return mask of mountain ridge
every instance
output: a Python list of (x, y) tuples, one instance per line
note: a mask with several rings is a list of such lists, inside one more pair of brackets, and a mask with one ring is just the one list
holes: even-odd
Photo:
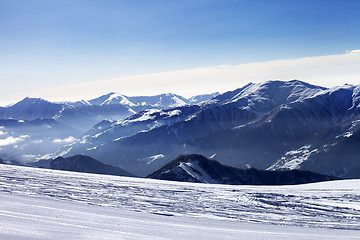
[[(360, 136), (360, 86), (345, 85), (340, 87), (328, 88), (309, 84), (298, 80), (284, 81), (275, 81), (259, 83), (250, 83), (240, 88), (216, 96), (206, 101), (195, 104), (188, 104), (170, 108), (139, 105), (137, 110), (132, 110), (135, 106), (114, 104), (95, 106), (85, 102), (79, 107), (70, 106), (55, 117), (59, 123), (71, 126), (78, 125), (86, 129), (81, 136), (68, 135), (61, 139), (49, 139), (63, 146), (57, 151), (50, 152), (46, 157), (64, 156), (64, 157), (80, 154), (88, 155), (101, 160), (105, 163), (123, 168), (140, 176), (145, 176), (153, 172), (182, 153), (197, 153), (207, 156), (214, 156), (223, 164), (239, 168), (253, 167), (261, 170), (269, 169), (273, 170), (288, 169), (312, 170), (324, 174), (347, 178), (360, 178), (359, 148)], [(22, 147), (31, 139), (31, 135), (16, 138), (0, 139), (5, 144), (17, 141)], [(109, 103), (114, 99), (120, 103), (125, 96), (111, 93), (96, 104)], [(10, 135), (10, 131), (4, 131), (3, 138)], [(164, 96), (170, 100), (174, 96), (164, 94)], [(115, 109), (116, 119), (112, 118)]]
[(292, 170), (274, 171), (258, 170), (254, 168), (246, 169), (240, 169), (224, 165), (215, 160), (211, 160), (199, 154), (183, 154), (148, 176), (147, 178), (176, 181), (220, 184), (243, 185), (288, 185), (309, 183), (334, 180), (341, 180), (338, 178), (319, 174), (308, 171)]

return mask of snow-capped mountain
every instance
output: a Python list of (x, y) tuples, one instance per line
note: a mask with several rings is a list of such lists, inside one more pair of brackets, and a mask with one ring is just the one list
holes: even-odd
[(308, 171), (293, 170), (275, 171), (270, 171), (258, 170), (253, 168), (244, 170), (223, 165), (217, 161), (208, 159), (201, 155), (195, 154), (188, 155), (181, 155), (157, 171), (149, 175), (148, 178), (167, 180), (186, 182), (211, 183), (216, 184), (252, 185), (280, 185), (299, 184), (324, 181), (339, 180), (338, 178), (319, 174)]
[[(112, 121), (115, 125), (127, 117), (133, 116), (124, 124), (132, 128), (126, 132), (135, 133), (143, 129), (143, 127), (132, 127), (132, 122), (136, 122), (137, 115), (131, 116), (138, 112), (147, 110), (148, 113), (154, 114), (163, 110), (179, 106), (187, 105), (189, 100), (174, 94), (163, 94), (154, 96), (129, 97), (115, 93), (110, 93), (94, 99), (75, 102), (54, 103), (38, 98), (26, 98), (19, 102), (11, 106), (4, 108), (0, 108), (0, 142), (0, 151), (11, 156), (20, 161), (30, 161), (45, 157), (51, 157), (48, 153), (56, 152), (60, 147), (64, 147), (76, 141), (79, 136), (84, 132), (88, 131), (95, 134), (93, 130), (97, 128), (105, 121)], [(168, 118), (164, 123), (170, 122), (170, 116), (177, 116), (176, 111), (170, 111), (161, 117)], [(121, 131), (115, 131), (114, 135), (117, 139), (127, 133), (120, 134)], [(86, 149), (94, 145), (89, 137), (89, 145)], [(144, 122), (146, 122), (144, 118), (138, 119)], [(95, 138), (99, 140), (103, 138)], [(97, 124), (95, 128), (92, 127)]]
[[(308, 84), (297, 80), (284, 82), (280, 81), (270, 81), (263, 83), (252, 83), (236, 90), (225, 93), (201, 104), (179, 107), (158, 112), (143, 111), (122, 121), (108, 123), (86, 134), (82, 140), (77, 142), (63, 152), (72, 155), (80, 153), (92, 156), (107, 163), (121, 167), (140, 176), (145, 176), (158, 169), (179, 155), (185, 153), (198, 153), (208, 157), (213, 156), (223, 164), (239, 168), (254, 167), (260, 169), (294, 169), (311, 170), (324, 174), (348, 178), (360, 177), (360, 163), (356, 160), (360, 153), (358, 146), (359, 108), (359, 87), (347, 85), (330, 89)], [(335, 151), (334, 158), (322, 158)], [(343, 151), (345, 145), (349, 150)]]
[(0, 108), (0, 119), (9, 119), (11, 118), (19, 120), (33, 120), (39, 118), (51, 118), (57, 114), (65, 105), (64, 104), (52, 103), (40, 98), (28, 98), (28, 97), (15, 104), (11, 106), (4, 108)]
[(87, 103), (90, 105), (94, 105), (99, 106), (108, 105), (119, 104), (135, 108), (134, 110), (138, 108), (147, 107), (159, 107), (163, 109), (167, 108), (176, 107), (188, 104), (189, 101), (181, 96), (170, 93), (153, 96), (140, 96), (130, 97), (113, 92), (102, 96), (88, 101)]
[(185, 105), (189, 102), (184, 98), (174, 94), (163, 94), (155, 96), (130, 97), (115, 93), (110, 93), (88, 101), (81, 101), (73, 103), (68, 107), (64, 107), (55, 117), (58, 121), (63, 122), (78, 129), (85, 131), (88, 130), (96, 124), (105, 119), (120, 120), (147, 109), (165, 109)]
[(43, 160), (37, 161), (29, 165), (36, 167), (52, 169), (58, 170), (62, 170), (80, 172), (90, 173), (103, 174), (121, 176), (134, 176), (134, 175), (120, 168), (101, 163), (101, 162), (93, 158), (86, 156), (81, 155), (77, 155), (67, 158), (59, 157), (55, 159)]
[(105, 119), (121, 120), (134, 114), (147, 109), (167, 109), (182, 106), (199, 101), (204, 101), (211, 98), (216, 95), (203, 95), (195, 96), (189, 99), (171, 93), (152, 96), (140, 96), (130, 97), (116, 93), (110, 93), (94, 99), (88, 100), (83, 100), (76, 102), (53, 103), (39, 98), (26, 98), (12, 106), (0, 108), (0, 119), (34, 120), (38, 118), (50, 118), (55, 119), (61, 123), (68, 125), (80, 131), (87, 131), (97, 123)]

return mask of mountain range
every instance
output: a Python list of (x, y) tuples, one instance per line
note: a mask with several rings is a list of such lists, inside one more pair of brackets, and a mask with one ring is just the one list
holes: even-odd
[(195, 104), (161, 110), (148, 109), (120, 121), (111, 122), (107, 121), (100, 123), (83, 135), (81, 139), (58, 153), (70, 156), (79, 153), (92, 156), (105, 162), (125, 169), (137, 175), (145, 176), (155, 171), (181, 154), (197, 153), (209, 157), (214, 157), (223, 164), (239, 168), (253, 167), (259, 169), (293, 169), (310, 170), (324, 174), (347, 178), (360, 178), (359, 116), (360, 104), (359, 86), (346, 85), (341, 87), (327, 88), (312, 85), (296, 80), (284, 82), (280, 81), (270, 81), (263, 83), (252, 83), (238, 89), (219, 95), (212, 99), (199, 104)]
[(219, 94), (217, 93), (194, 96), (188, 99), (171, 93), (152, 96), (142, 96), (130, 97), (113, 92), (94, 99), (88, 100), (83, 100), (75, 102), (70, 102), (58, 103), (50, 102), (40, 98), (31, 98), (27, 97), (15, 104), (7, 107), (0, 107), (0, 119), (34, 120), (41, 118), (50, 118), (56, 120), (60, 123), (68, 125), (78, 130), (83, 131), (87, 130), (95, 124), (104, 119), (114, 119), (119, 120), (146, 109), (164, 109), (181, 106), (192, 103), (195, 104), (209, 99)]
[(187, 99), (175, 94), (163, 94), (155, 96), (146, 96), (130, 97), (114, 93), (110, 93), (94, 99), (74, 102), (68, 102), (60, 103), (50, 102), (40, 98), (25, 98), (16, 104), (6, 107), (0, 107), (0, 155), (5, 154), (4, 160), (16, 159), (25, 162), (52, 157), (51, 153), (55, 152), (60, 148), (72, 143), (90, 129), (96, 124), (106, 119), (114, 119), (105, 121), (121, 120), (145, 109), (166, 109), (178, 106), (204, 101), (219, 94), (200, 95)]
[[(33, 109), (21, 107), (25, 100), (10, 107), (0, 109), (0, 118), (12, 118), (36, 122), (38, 117), (50, 118), (70, 130), (60, 139), (49, 139), (58, 143), (59, 149), (55, 151), (49, 151), (44, 155), (37, 154), (43, 158), (68, 157), (79, 154), (87, 155), (97, 159), (104, 163), (119, 167), (136, 175), (144, 177), (159, 169), (181, 154), (201, 154), (209, 158), (216, 158), (220, 163), (238, 168), (252, 168), (274, 170), (310, 170), (323, 174), (346, 178), (360, 178), (360, 86), (345, 85), (340, 87), (328, 88), (313, 85), (297, 80), (290, 81), (269, 81), (261, 83), (250, 83), (238, 89), (221, 94), (205, 95), (186, 99), (176, 95), (168, 94), (151, 97), (129, 97), (113, 93), (88, 101), (81, 101), (74, 103), (51, 103), (55, 108), (48, 108), (49, 101), (41, 100), (32, 102)], [(32, 138), (31, 134), (26, 134), (30, 136), (18, 142), (24, 143)], [(9, 134), (5, 127), (0, 130)]]

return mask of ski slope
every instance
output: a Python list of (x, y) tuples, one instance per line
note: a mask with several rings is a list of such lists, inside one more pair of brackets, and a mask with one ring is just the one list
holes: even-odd
[(185, 183), (69, 172), (4, 165), (0, 165), (0, 239), (177, 239), (352, 239), (360, 239), (360, 180), (348, 180), (293, 186), (233, 186)]

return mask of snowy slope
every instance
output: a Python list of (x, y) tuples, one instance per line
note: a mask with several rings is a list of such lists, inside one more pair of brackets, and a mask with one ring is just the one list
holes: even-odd
[[(9, 195), (49, 199), (67, 203), (80, 203), (88, 205), (167, 216), (182, 217), (189, 217), (201, 219), (221, 219), (227, 221), (232, 221), (294, 226), (345, 229), (360, 231), (360, 180), (347, 180), (292, 186), (236, 186), (173, 182), (157, 180), (79, 173), (14, 166), (6, 165), (0, 165), (0, 195)], [(7, 205), (1, 204), (2, 218), (12, 212)], [(37, 213), (31, 213), (35, 216), (22, 216), (42, 220), (44, 215), (37, 217)], [(63, 218), (71, 217), (68, 211), (63, 213)], [(12, 227), (21, 230), (21, 225)], [(56, 222), (56, 217), (51, 221)], [(26, 212), (32, 211), (29, 208)]]
[(246, 223), (235, 221), (227, 221), (215, 219), (196, 219), (192, 217), (184, 216), (179, 217), (165, 216), (128, 211), (121, 209), (86, 205), (79, 203), (41, 198), (36, 198), (5, 193), (0, 193), (0, 238), (8, 240), (21, 240), (76, 239), (80, 240), (99, 239), (103, 240), (124, 239), (150, 239), (159, 240), (172, 239), (205, 240), (212, 239), (227, 240), (232, 239), (255, 240), (285, 240), (292, 239), (296, 240), (315, 239), (323, 240), (340, 239), (359, 239), (359, 231), (333, 229), (305, 228), (288, 226)]

